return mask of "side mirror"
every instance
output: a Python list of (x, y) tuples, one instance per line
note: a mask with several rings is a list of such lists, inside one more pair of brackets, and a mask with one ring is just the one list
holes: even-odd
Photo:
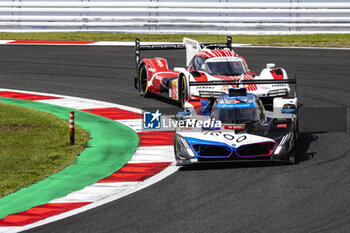
[(256, 75), (254, 72), (249, 69), (248, 70), (248, 74), (250, 75), (254, 78)]
[(266, 68), (269, 69), (274, 69), (275, 68), (275, 64), (273, 63), (268, 63), (267, 65), (266, 63)]
[(294, 114), (295, 112), (296, 106), (293, 104), (284, 104), (282, 108), (281, 112), (287, 114)]
[(294, 109), (282, 109), (281, 112), (285, 114), (294, 114), (295, 113)]

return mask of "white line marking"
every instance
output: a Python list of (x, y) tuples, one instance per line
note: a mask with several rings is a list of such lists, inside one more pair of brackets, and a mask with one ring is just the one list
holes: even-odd
[(246, 48), (260, 48), (275, 49), (273, 48), (280, 49), (302, 49), (323, 50), (350, 50), (350, 48), (331, 47), (299, 47), (281, 46), (260, 46), (247, 45), (243, 46), (239, 46), (239, 47)]
[(6, 233), (13, 232), (19, 232), (21, 228), (22, 227), (0, 227), (0, 232), (2, 233), (2, 232)]
[[(93, 43), (85, 44), (10, 44), (13, 45), (52, 45), (63, 46), (61, 45), (68, 46), (120, 46), (135, 46), (135, 42), (126, 42), (104, 41), (98, 41)], [(249, 44), (232, 43), (232, 47), (253, 48), (268, 48), (289, 49), (317, 49), (321, 50), (325, 49), (334, 50), (350, 50), (350, 48), (332, 47), (303, 47), (277, 46), (256, 46)], [(183, 44), (179, 42), (141, 42), (141, 45), (145, 45), (164, 44)], [(0, 40), (0, 44), (7, 44), (17, 40)]]

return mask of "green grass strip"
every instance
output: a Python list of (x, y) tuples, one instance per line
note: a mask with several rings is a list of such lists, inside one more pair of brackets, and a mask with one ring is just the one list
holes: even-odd
[(75, 163), (78, 154), (84, 150), (88, 144), (89, 136), (88, 132), (76, 125), (75, 130), (75, 145), (70, 145), (67, 131), (70, 123), (57, 117), (52, 114), (18, 106), (0, 102), (0, 194), (0, 198), (16, 191), (21, 188), (28, 186), (41, 180), (48, 176), (61, 170), (67, 166)]
[[(85, 112), (75, 110), (75, 114), (76, 124), (89, 132), (92, 139), (89, 140), (88, 147), (78, 157), (75, 164), (67, 167), (58, 173), (51, 175), (45, 179), (33, 185), (6, 196), (0, 199), (0, 220), (8, 215), (24, 211), (36, 206), (44, 204), (54, 199), (62, 197), (70, 193), (81, 189), (88, 185), (90, 185), (120, 169), (131, 157), (137, 148), (139, 141), (138, 135), (130, 128), (112, 120)], [(0, 98), (0, 101), (51, 113), (63, 119), (69, 120), (69, 111), (73, 109), (36, 102), (14, 99)]]
[[(4, 32), (0, 34), (0, 40), (54, 40), (77, 41), (134, 41), (136, 37), (141, 39), (141, 41), (177, 42), (182, 42), (183, 37), (188, 37), (203, 42), (226, 42), (226, 35), (189, 34), (143, 34), (121, 33), (107, 33), (85, 32), (63, 32), (57, 33), (53, 32), (31, 33), (6, 33)], [(332, 47), (350, 47), (350, 34), (315, 34), (311, 35), (232, 35), (232, 42), (237, 43), (250, 44), (260, 46), (297, 46)]]

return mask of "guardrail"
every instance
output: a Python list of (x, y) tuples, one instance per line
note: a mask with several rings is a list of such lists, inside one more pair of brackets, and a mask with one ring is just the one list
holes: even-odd
[(37, 1), (27, 0), (14, 0), (10, 1), (0, 1), (0, 32), (36, 32), (59, 31), (121, 32), (142, 33), (194, 33), (227, 34), (301, 34), (324, 33), (350, 33), (350, 2), (346, 0), (327, 1), (323, 0), (187, 0), (139, 0), (133, 1), (111, 0), (64, 0), (60, 1), (48, 0)]

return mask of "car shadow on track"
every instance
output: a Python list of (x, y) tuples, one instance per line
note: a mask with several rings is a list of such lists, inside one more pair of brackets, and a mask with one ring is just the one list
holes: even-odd
[[(180, 171), (197, 170), (213, 170), (222, 169), (245, 168), (267, 167), (282, 166), (290, 166), (291, 164), (286, 163), (267, 161), (249, 162), (243, 161), (238, 162), (232, 162), (222, 163), (224, 162), (216, 163), (212, 163), (194, 164), (182, 167), (179, 169)], [(328, 132), (303, 132), (299, 133), (299, 137), (297, 142), (296, 155), (296, 165), (303, 162), (314, 158), (314, 155), (318, 152), (310, 152), (308, 151), (311, 144), (318, 139), (318, 134), (323, 134)]]
[(171, 98), (166, 97), (166, 95), (160, 95), (152, 93), (150, 93), (149, 96), (149, 98), (152, 98), (158, 101), (172, 105), (180, 108), (181, 110), (181, 104), (175, 100), (173, 99), (169, 99)]
[(310, 145), (319, 138), (318, 134), (323, 134), (328, 133), (325, 131), (320, 131), (316, 132), (303, 132), (299, 133), (299, 137), (297, 141), (296, 154), (296, 162), (299, 163), (309, 160), (314, 158), (314, 155), (318, 152), (310, 152), (309, 149)]

